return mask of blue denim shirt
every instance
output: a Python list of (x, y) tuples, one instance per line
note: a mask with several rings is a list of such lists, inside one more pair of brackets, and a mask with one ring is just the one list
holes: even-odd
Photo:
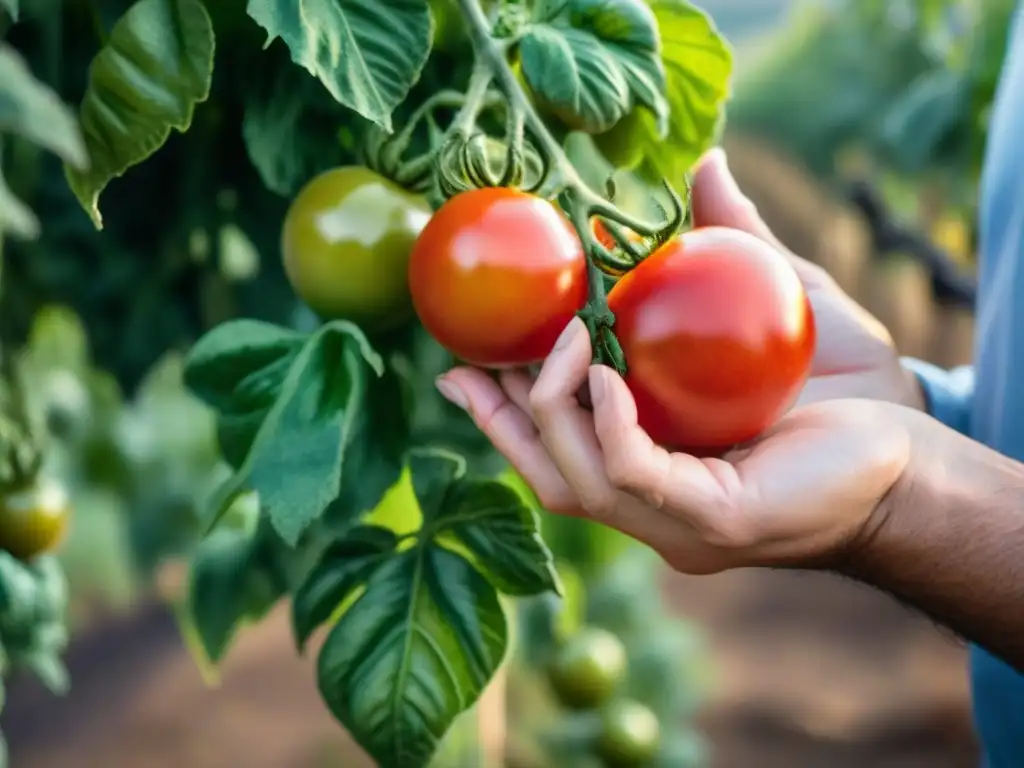
[[(980, 278), (974, 366), (947, 372), (912, 359), (905, 362), (922, 380), (932, 414), (943, 422), (1010, 457), (1024, 460), (1024, 5), (1015, 14), (1009, 51), (991, 120), (985, 171), (981, 189), (980, 234)], [(1024, 768), (1024, 676), (979, 648), (971, 648), (971, 677), (976, 725), (985, 754), (985, 768)]]

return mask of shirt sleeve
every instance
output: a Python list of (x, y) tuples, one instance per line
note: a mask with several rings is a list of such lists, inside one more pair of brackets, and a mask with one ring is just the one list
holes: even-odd
[(948, 370), (943, 369), (929, 363), (912, 358), (902, 358), (902, 364), (916, 376), (922, 385), (928, 413), (948, 426), (964, 434), (968, 434), (970, 426), (970, 416), (975, 380), (973, 366), (964, 366)]

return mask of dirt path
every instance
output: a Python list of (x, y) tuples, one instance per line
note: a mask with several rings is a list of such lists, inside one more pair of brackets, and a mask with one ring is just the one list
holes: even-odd
[[(702, 718), (716, 753), (715, 768), (974, 768), (962, 650), (928, 624), (887, 599), (851, 583), (819, 575), (746, 570), (722, 576), (695, 578), (668, 577), (671, 602), (706, 628), (717, 685)], [(220, 689), (207, 690), (164, 616), (149, 621), (143, 636), (148, 659), (133, 653), (134, 641), (94, 649), (69, 698), (60, 705), (19, 692), (4, 720), (15, 768), (227, 768), (370, 768), (326, 713), (316, 693), (311, 663), (295, 658), (285, 614), (279, 613), (246, 633), (227, 661)]]

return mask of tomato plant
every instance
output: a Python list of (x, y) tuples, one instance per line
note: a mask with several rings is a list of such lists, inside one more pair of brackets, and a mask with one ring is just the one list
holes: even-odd
[(466, 191), (450, 199), (434, 215), (417, 240), (409, 265), (410, 288), (419, 318), (430, 333), (455, 356), (470, 363), (491, 367), (520, 366), (542, 360), (550, 351), (562, 330), (587, 301), (586, 265), (580, 240), (564, 216), (549, 201), (520, 191), (498, 187)]
[[(4, 361), (53, 292), (82, 313), (101, 369), (111, 370), (126, 393), (125, 424), (151, 421), (196, 462), (179, 476), (212, 490), (159, 504), (136, 487), (168, 466), (152, 451), (75, 424), (73, 408), (53, 410), (62, 442), (82, 444), (82, 476), (94, 477), (85, 467), (113, 464), (103, 483), (126, 483), (126, 497), (171, 518), (185, 510), (189, 535), (172, 548), (173, 526), (162, 530), (152, 552), (185, 551), (189, 560), (187, 623), (207, 663), (221, 662), (241, 628), (287, 600), (299, 652), (317, 635), (316, 684), (328, 709), (373, 759), (386, 768), (424, 767), (509, 658), (512, 626), (537, 603), (567, 615), (572, 591), (590, 594), (599, 570), (592, 565), (574, 580), (564, 562), (590, 546), (616, 561), (638, 546), (540, 526), (543, 512), (467, 418), (438, 395), (433, 380), (458, 357), (487, 367), (539, 361), (573, 313), (587, 320), (597, 360), (625, 371), (632, 366), (606, 292), (609, 275), (631, 277), (687, 220), (681, 188), (695, 160), (715, 142), (730, 87), (732, 53), (706, 14), (685, 0), (568, 0), (555, 3), (465, 0), (343, 1), (298, 7), (261, 0), (216, 3), (194, 0), (70, 3), (54, 9), (8, 0), (0, 4), (0, 126), (4, 134), (0, 215), (4, 244), (4, 309), (19, 322), (0, 325)], [(36, 482), (60, 446), (36, 436), (13, 365), (0, 375), (10, 391), (0, 403), (0, 481)], [(664, 693), (679, 672), (637, 634), (605, 627), (623, 643), (631, 671), (617, 674), (614, 653), (599, 666), (614, 689), (671, 718), (684, 706)], [(153, 365), (168, 350), (190, 348), (177, 374), (208, 418), (193, 440), (148, 410)], [(595, 139), (650, 206), (627, 210), (566, 147)], [(13, 649), (25, 635), (1, 625), (0, 640)], [(665, 612), (657, 600), (642, 616), (648, 627)], [(212, 433), (220, 455), (207, 455)], [(673, 760), (671, 744), (657, 758)]]
[(777, 420), (793, 403), (807, 379), (815, 346), (815, 328), (812, 310), (799, 278), (780, 252), (756, 237), (735, 230), (710, 228), (693, 230), (664, 245), (614, 286), (608, 302), (617, 319), (616, 331), (630, 366), (626, 381), (636, 399), (640, 425), (660, 444), (693, 449), (721, 449), (752, 439)]

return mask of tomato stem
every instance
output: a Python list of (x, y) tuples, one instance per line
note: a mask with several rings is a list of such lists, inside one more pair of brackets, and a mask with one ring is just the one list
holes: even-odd
[[(549, 195), (560, 197), (560, 203), (576, 229), (585, 250), (588, 266), (589, 301), (580, 314), (591, 333), (595, 362), (611, 365), (623, 375), (626, 369), (623, 353), (613, 331), (615, 319), (608, 306), (603, 273), (620, 274), (629, 270), (656, 247), (677, 233), (685, 220), (685, 212), (680, 198), (666, 180), (665, 186), (673, 203), (674, 213), (658, 224), (651, 224), (625, 213), (586, 184), (525, 93), (508, 62), (509, 52), (516, 38), (495, 39), (491, 25), (478, 0), (458, 0), (474, 51), (475, 65), (467, 102), (449, 130), (449, 137), (461, 132), (467, 137), (472, 134), (476, 115), (470, 108), (475, 92), (495, 82), (508, 101), (509, 147), (505, 172), (500, 180), (484, 178), (485, 182), (507, 182), (514, 173), (513, 164), (521, 158), (521, 145), (528, 131), (545, 168), (552, 171), (553, 184)], [(618, 227), (610, 230), (622, 253), (612, 253), (595, 238), (591, 221), (594, 215), (633, 231), (645, 239), (641, 244), (632, 245)], [(446, 177), (444, 162), (440, 163), (438, 170), (441, 189), (458, 189)], [(463, 171), (472, 164), (463, 159)], [(537, 183), (545, 186), (547, 174)]]

